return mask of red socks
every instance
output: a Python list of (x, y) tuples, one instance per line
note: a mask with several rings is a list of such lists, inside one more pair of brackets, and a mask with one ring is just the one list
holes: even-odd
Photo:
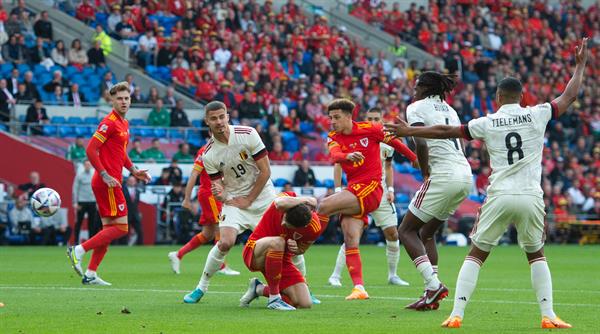
[(181, 260), (184, 256), (186, 254), (197, 248), (208, 241), (205, 236), (201, 233), (200, 233), (196, 235), (178, 251), (177, 256)]
[(345, 254), (346, 256), (346, 264), (350, 275), (354, 285), (363, 285), (362, 268), (362, 264), (360, 256), (360, 252), (359, 249), (355, 247), (356, 248), (346, 248)]
[(97, 269), (108, 249), (108, 245), (104, 245), (94, 249), (87, 269), (93, 271), (97, 271)]
[(270, 295), (275, 295), (279, 294), (279, 283), (281, 279), (282, 273), (282, 267), (284, 251), (279, 251), (269, 250), (266, 254), (265, 265), (265, 269), (264, 273), (269, 287)]
[(128, 226), (124, 224), (115, 224), (113, 225), (105, 225), (102, 230), (93, 237), (85, 242), (81, 245), (86, 252), (92, 249), (96, 249), (103, 246), (108, 246), (112, 240), (117, 239), (124, 236), (128, 234)]

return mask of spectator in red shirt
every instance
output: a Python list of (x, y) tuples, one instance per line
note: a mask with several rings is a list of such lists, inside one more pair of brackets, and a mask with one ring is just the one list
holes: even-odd
[(283, 147), (281, 143), (282, 142), (275, 142), (273, 146), (273, 150), (269, 153), (269, 160), (273, 161), (288, 162), (289, 162), (290, 158), (290, 156), (288, 152), (287, 151), (283, 151)]
[(309, 149), (307, 145), (302, 145), (301, 149), (293, 154), (292, 159), (296, 164), (298, 164), (304, 160), (310, 160), (309, 153)]
[(76, 12), (76, 18), (88, 24), (95, 21), (95, 8), (91, 5), (89, 4), (89, 0), (83, 0), (81, 4), (77, 7)]
[(476, 181), (476, 186), (477, 190), (480, 195), (485, 195), (486, 193), (487, 186), (489, 185), (489, 181), (490, 169), (488, 166), (485, 166), (481, 169), (481, 173), (477, 176)]

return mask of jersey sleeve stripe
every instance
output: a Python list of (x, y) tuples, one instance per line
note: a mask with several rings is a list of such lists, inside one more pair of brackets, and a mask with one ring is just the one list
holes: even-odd
[(209, 175), (210, 179), (212, 180), (216, 180), (222, 178), (222, 173), (220, 172), (217, 173)]
[(473, 140), (473, 137), (472, 137), (468, 128), (468, 124), (465, 124), (461, 125), (461, 132), (464, 138), (468, 140)]
[(556, 102), (553, 101), (549, 104), (551, 104), (552, 113), (552, 117), (553, 119), (557, 119), (559, 116), (559, 111), (558, 106)]
[(94, 137), (100, 141), (102, 143), (104, 143), (106, 141), (106, 137), (105, 137), (101, 134), (99, 132), (95, 132), (93, 136)]
[(267, 151), (266, 148), (264, 148), (252, 156), (255, 161), (259, 160), (266, 156), (267, 155)]
[(202, 172), (204, 168), (200, 165), (198, 164), (194, 164), (193, 166), (193, 170), (195, 170), (199, 172)]

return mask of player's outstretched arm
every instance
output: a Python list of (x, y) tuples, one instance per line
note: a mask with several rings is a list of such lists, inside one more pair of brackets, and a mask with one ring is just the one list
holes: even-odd
[(193, 168), (187, 182), (186, 187), (184, 193), (184, 199), (182, 203), (182, 207), (187, 208), (185, 209), (191, 210), (191, 195), (197, 179), (200, 172), (195, 168)]
[(395, 151), (401, 154), (411, 161), (412, 162), (414, 162), (417, 158), (417, 157), (414, 152), (411, 151), (402, 141), (397, 138), (390, 138), (385, 140), (384, 141), (384, 142), (394, 148)]
[(575, 55), (576, 65), (574, 73), (567, 85), (564, 92), (558, 97), (551, 102), (558, 108), (558, 116), (562, 115), (575, 100), (580, 89), (582, 82), (587, 59), (587, 43), (588, 39), (587, 37), (582, 40), (581, 46), (576, 47)]
[(409, 136), (435, 139), (439, 139), (462, 138), (464, 135), (461, 126), (439, 125), (424, 127), (411, 127), (403, 120), (397, 117), (398, 123), (385, 123), (385, 129), (398, 137), (405, 137)]
[(316, 198), (312, 197), (302, 197), (280, 196), (282, 197), (277, 197), (274, 201), (275, 206), (277, 210), (282, 211), (286, 211), (296, 206), (301, 204), (305, 204), (315, 208), (317, 204)]
[(341, 191), (342, 187), (342, 172), (343, 172), (340, 164), (339, 163), (335, 163), (337, 164), (334, 164), (334, 169), (333, 173), (334, 177), (334, 182), (335, 192)]

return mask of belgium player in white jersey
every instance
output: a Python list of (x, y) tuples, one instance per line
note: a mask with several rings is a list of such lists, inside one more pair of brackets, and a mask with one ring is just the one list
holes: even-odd
[(581, 45), (576, 47), (575, 56), (576, 65), (573, 75), (562, 94), (551, 102), (524, 108), (519, 105), (522, 95), (522, 86), (519, 80), (514, 78), (506, 78), (499, 83), (496, 94), (496, 101), (500, 107), (495, 113), (473, 120), (464, 126), (441, 125), (430, 127), (408, 127), (406, 123), (386, 125), (388, 129), (393, 131), (399, 136), (413, 136), (429, 138), (462, 138), (483, 140), (487, 145), (491, 160), (492, 174), (487, 192), (489, 197), (481, 208), (478, 220), (471, 235), (472, 247), (461, 268), (458, 277), (453, 309), (449, 318), (443, 322), (442, 327), (461, 327), (465, 308), (475, 288), (480, 268), (486, 259), (493, 246), (497, 244), (509, 224), (515, 223), (517, 229), (519, 246), (525, 251), (530, 264), (532, 285), (540, 307), (542, 317), (541, 328), (568, 328), (572, 327), (555, 315), (553, 308), (552, 283), (550, 271), (543, 253), (544, 237), (544, 211), (543, 192), (540, 185), (541, 177), (541, 163), (545, 130), (549, 120), (561, 116), (576, 98), (582, 82), (587, 58), (587, 38), (584, 38)]
[[(398, 221), (394, 202), (395, 194), (393, 184), (393, 171), (392, 160), (394, 151), (393, 147), (381, 142), (380, 147), (383, 174), (382, 183), (384, 190), (380, 205), (377, 209), (370, 214), (374, 221), (375, 225), (381, 229), (384, 235), (386, 242), (386, 255), (388, 266), (388, 283), (392, 285), (407, 286), (410, 284), (402, 279), (397, 275), (397, 270), (400, 254), (400, 249), (397, 229)], [(336, 287), (341, 287), (341, 273), (346, 264), (345, 249), (345, 244), (342, 244), (338, 253), (334, 270), (328, 280), (329, 284)], [(378, 124), (382, 124), (382, 110), (376, 107), (368, 110), (366, 114), (366, 121)], [(341, 191), (342, 181), (342, 168), (337, 162), (334, 166), (334, 179), (336, 192)]]
[(242, 126), (230, 126), (226, 105), (218, 101), (212, 101), (205, 106), (205, 120), (212, 134), (210, 139), (202, 156), (202, 161), (206, 171), (211, 178), (211, 190), (216, 199), (223, 203), (219, 224), (220, 240), (209, 252), (202, 276), (196, 289), (191, 292), (184, 297), (184, 303), (197, 303), (207, 291), (210, 279), (219, 269), (223, 263), (226, 255), (235, 243), (237, 235), (247, 230), (253, 230), (260, 219), (275, 197), (274, 187), (270, 179), (271, 173), (267, 151), (260, 137), (254, 128)]
[[(434, 238), (436, 232), (447, 220), (468, 195), (473, 185), (471, 169), (464, 155), (461, 139), (427, 139), (415, 138), (416, 151), (424, 181), (409, 205), (408, 211), (398, 229), (400, 239), (410, 257), (423, 278), (425, 285), (425, 291), (421, 298), (406, 307), (410, 309), (420, 310), (437, 309), (439, 301), (447, 296), (448, 290), (440, 281), (437, 276), (438, 255)], [(414, 102), (407, 107), (407, 119), (410, 126), (461, 125), (456, 111), (444, 100), (446, 94), (451, 92), (456, 85), (454, 76), (429, 71), (418, 75), (414, 91)]]

